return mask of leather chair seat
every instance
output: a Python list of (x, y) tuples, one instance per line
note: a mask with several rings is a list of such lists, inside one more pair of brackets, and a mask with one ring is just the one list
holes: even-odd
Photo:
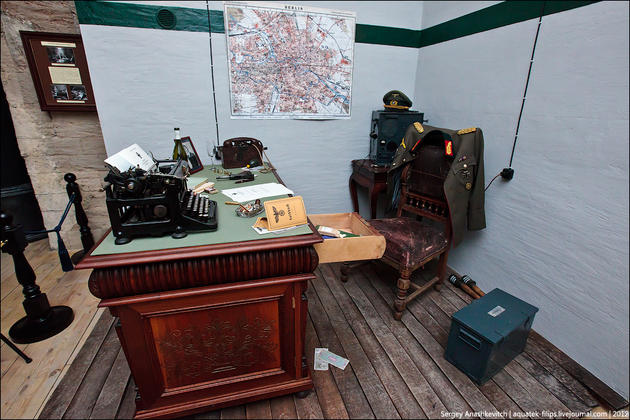
[(410, 268), (418, 265), (438, 254), (448, 247), (449, 243), (446, 233), (442, 230), (435, 226), (430, 225), (411, 218), (399, 217), (400, 218), (377, 219), (370, 220), (370, 224), (382, 234), (386, 240), (386, 248), (384, 256), (399, 262), (403, 266)]

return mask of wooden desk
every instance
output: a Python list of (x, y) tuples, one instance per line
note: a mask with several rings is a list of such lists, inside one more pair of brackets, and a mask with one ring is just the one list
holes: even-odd
[(366, 159), (352, 160), (352, 173), (349, 180), (349, 186), (354, 212), (359, 212), (356, 185), (358, 184), (364, 187), (368, 188), (368, 194), (370, 201), (370, 209), (371, 219), (375, 219), (378, 195), (387, 189), (387, 172), (390, 166), (376, 166), (372, 160)]
[[(304, 342), (307, 313), (306, 288), (319, 259), (312, 245), (323, 241), (312, 226), (283, 237), (256, 236), (243, 240), (255, 219), (238, 218), (234, 213), (234, 207), (223, 204), (227, 197), (216, 194), (213, 198), (219, 206), (218, 232), (190, 233), (187, 238), (176, 240), (168, 236), (157, 238), (138, 238), (125, 245), (113, 245), (111, 231), (96, 245), (76, 268), (94, 268), (89, 280), (89, 290), (102, 300), (98, 306), (107, 307), (118, 320), (116, 330), (137, 387), (135, 418), (182, 416), (285, 394), (309, 390), (313, 385), (304, 353)], [(255, 184), (274, 180), (272, 173), (256, 178)], [(200, 173), (211, 181), (214, 175), (207, 169)], [(225, 181), (218, 188), (231, 188), (233, 182)], [(221, 235), (232, 235), (231, 240), (221, 240)]]

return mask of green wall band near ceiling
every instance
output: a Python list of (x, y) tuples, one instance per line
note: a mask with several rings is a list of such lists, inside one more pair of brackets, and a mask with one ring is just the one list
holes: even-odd
[[(598, 1), (505, 1), (419, 31), (417, 30), (356, 23), (355, 42), (359, 43), (418, 48), (424, 47), (512, 24), (539, 17), (541, 13), (548, 15), (588, 5)], [(197, 32), (207, 32), (210, 26), (212, 33), (225, 33), (223, 12), (218, 10), (210, 10), (210, 17), (207, 10), (190, 8), (127, 3), (82, 1), (75, 1), (79, 24), (85, 24), (128, 27)], [(176, 18), (175, 26), (171, 29), (165, 29), (159, 25), (156, 16), (161, 8), (172, 12)]]

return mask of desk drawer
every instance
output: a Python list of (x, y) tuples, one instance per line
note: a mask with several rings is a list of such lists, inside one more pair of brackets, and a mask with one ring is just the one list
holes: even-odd
[(321, 243), (315, 244), (314, 247), (319, 257), (319, 263), (325, 263), (349, 261), (376, 259), (381, 258), (385, 250), (386, 245), (385, 238), (356, 212), (351, 213), (321, 214), (310, 215), (308, 216), (314, 226), (321, 225), (331, 227), (344, 231), (348, 231), (362, 236), (354, 237), (326, 239)]

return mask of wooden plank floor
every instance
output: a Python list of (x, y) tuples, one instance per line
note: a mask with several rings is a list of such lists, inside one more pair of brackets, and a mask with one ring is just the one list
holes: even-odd
[[(61, 269), (57, 252), (49, 248), (48, 240), (44, 239), (28, 245), (24, 253), (37, 275), (37, 283), (42, 291), (46, 294), (51, 305), (68, 305), (74, 310), (74, 321), (68, 328), (58, 335), (40, 342), (26, 345), (17, 345), (34, 361), (28, 365), (11, 349), (3, 342), (1, 348), (1, 418), (36, 418), (54, 389), (68, 370), (103, 311), (97, 309), (98, 300), (90, 294), (87, 288), (87, 280), (91, 271), (86, 270), (64, 273)], [(1, 331), (8, 338), (9, 328), (24, 315), (22, 288), (16, 279), (12, 258), (9, 254), (1, 253)]]
[[(354, 270), (346, 283), (339, 282), (339, 264), (320, 265), (308, 289), (309, 315), (307, 326), (306, 350), (316, 389), (302, 400), (290, 395), (204, 413), (191, 417), (198, 419), (275, 418), (441, 418), (451, 412), (474, 412), (473, 417), (489, 417), (489, 413), (503, 412), (505, 417), (513, 417), (515, 412), (564, 412), (585, 413), (597, 406), (605, 385), (597, 382), (593, 389), (577, 379), (587, 377), (588, 373), (539, 336), (532, 333), (525, 351), (483, 386), (479, 386), (443, 358), (451, 314), (470, 302), (470, 297), (446, 284), (440, 292), (430, 291), (410, 304), (401, 321), (394, 321), (391, 311), (396, 273), (380, 263), (370, 263)], [(68, 371), (41, 412), (40, 418), (130, 418), (134, 411), (134, 383), (114, 331), (113, 320), (109, 313), (103, 313)], [(345, 371), (332, 367), (328, 371), (312, 371), (314, 347), (324, 347), (351, 360)], [(421, 272), (416, 280), (423, 281)]]

